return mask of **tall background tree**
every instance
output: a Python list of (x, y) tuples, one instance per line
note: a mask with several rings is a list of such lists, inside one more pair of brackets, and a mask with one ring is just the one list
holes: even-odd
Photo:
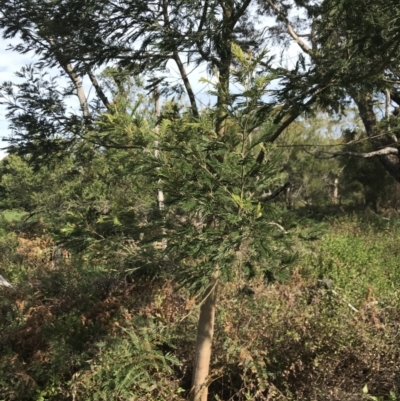
[[(290, 38), (297, 43), (301, 52), (299, 59), (299, 68), (293, 76), (288, 79), (284, 94), (295, 93), (302, 94), (311, 88), (320, 87), (320, 92), (315, 102), (321, 106), (337, 112), (350, 101), (355, 104), (373, 150), (380, 152), (379, 159), (385, 168), (396, 180), (400, 182), (400, 164), (398, 150), (398, 130), (390, 125), (397, 126), (397, 118), (390, 113), (393, 109), (392, 104), (399, 105), (398, 89), (399, 85), (398, 69), (399, 65), (398, 49), (399, 45), (399, 23), (398, 6), (384, 2), (361, 1), (357, 2), (349, 1), (339, 2), (334, 0), (317, 2), (279, 2), (271, 0), (263, 3), (266, 11), (275, 14), (277, 23), (275, 30), (277, 39), (285, 41)], [(382, 117), (377, 106), (382, 102), (386, 103), (385, 124), (380, 121)], [(294, 7), (298, 7), (299, 11), (294, 15)]]

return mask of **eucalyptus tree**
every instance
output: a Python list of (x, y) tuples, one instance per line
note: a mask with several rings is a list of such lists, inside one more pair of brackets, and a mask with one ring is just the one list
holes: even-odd
[[(290, 2), (284, 1), (266, 0), (261, 2), (267, 11), (273, 9), (276, 16), (275, 34), (279, 40), (291, 39), (297, 43), (299, 48), (300, 74), (294, 79), (287, 81), (286, 93), (302, 93), (316, 86), (322, 88), (317, 100), (318, 105), (338, 112), (351, 101), (356, 105), (358, 114), (363, 123), (365, 131), (374, 152), (385, 168), (396, 180), (400, 183), (400, 164), (398, 144), (399, 133), (396, 113), (391, 115), (392, 108), (400, 105), (400, 78), (399, 74), (400, 60), (399, 54), (400, 38), (400, 16), (397, 2), (375, 1), (368, 0), (358, 1), (347, 0), (299, 1)], [(379, 106), (385, 104), (385, 111), (383, 118)], [(294, 16), (294, 6), (298, 10)]]

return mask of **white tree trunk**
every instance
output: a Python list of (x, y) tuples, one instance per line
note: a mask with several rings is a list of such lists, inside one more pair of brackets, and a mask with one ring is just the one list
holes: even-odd
[(76, 89), (76, 94), (79, 100), (79, 101), (84, 118), (88, 118), (90, 115), (88, 103), (83, 87), (82, 79), (81, 78), (75, 71), (72, 64), (68, 64), (62, 67), (64, 68), (64, 69), (72, 81)]
[(339, 178), (337, 177), (335, 177), (334, 180), (333, 192), (332, 201), (334, 205), (338, 205), (339, 203)]
[[(159, 96), (158, 87), (156, 87), (155, 90), (154, 94), (155, 106), (155, 112), (157, 120), (160, 117), (161, 113), (161, 108)], [(158, 188), (157, 195), (158, 207), (160, 212), (163, 213), (164, 209), (164, 194), (161, 188)], [(165, 237), (166, 233), (164, 226), (162, 229), (162, 236), (163, 234), (162, 243), (162, 250), (165, 250), (167, 246), (167, 241)], [(156, 141), (155, 144), (155, 157), (158, 158), (160, 154), (159, 152), (158, 145), (158, 141)], [(157, 124), (154, 131), (158, 134), (159, 132), (159, 128)]]
[[(389, 119), (390, 117), (390, 110), (391, 98), (390, 91), (391, 90), (387, 89), (385, 91), (385, 115), (386, 119)], [(397, 137), (395, 134), (392, 134), (391, 137), (392, 138), (394, 143), (396, 143), (398, 142)], [(389, 133), (391, 130), (390, 124), (387, 129), (388, 129)]]

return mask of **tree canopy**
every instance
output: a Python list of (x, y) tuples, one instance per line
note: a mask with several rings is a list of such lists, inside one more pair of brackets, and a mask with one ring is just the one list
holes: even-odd
[[(111, 64), (134, 75), (143, 73), (147, 78), (148, 90), (158, 88), (162, 95), (185, 94), (190, 104), (190, 109), (194, 116), (199, 116), (199, 108), (188, 71), (198, 65), (206, 65), (209, 72), (216, 71), (218, 75), (216, 132), (223, 133), (228, 101), (231, 70), (235, 63), (232, 53), (232, 43), (237, 43), (244, 51), (255, 55), (265, 48), (280, 45), (284, 48), (292, 42), (298, 46), (299, 54), (294, 68), (285, 68), (282, 62), (278, 67), (272, 56), (263, 60), (263, 70), (275, 73), (278, 85), (272, 83), (263, 101), (255, 106), (255, 112), (270, 112), (275, 128), (265, 141), (272, 142), (305, 111), (317, 105), (333, 112), (341, 112), (350, 101), (355, 103), (374, 151), (392, 146), (392, 152), (378, 156), (385, 168), (396, 180), (400, 181), (400, 172), (395, 122), (388, 134), (388, 126), (380, 125), (376, 107), (385, 95), (389, 112), (391, 103), (400, 101), (398, 90), (398, 54), (400, 26), (398, 8), (395, 3), (364, 1), (359, 2), (327, 0), (318, 2), (306, 1), (209, 1), (171, 1), (163, 0), (152, 2), (77, 1), (73, 0), (39, 1), (14, 0), (0, 2), (1, 19), (0, 24), (5, 39), (17, 36), (22, 40), (11, 49), (20, 53), (35, 52), (41, 61), (19, 73), (27, 82), (18, 86), (18, 96), (10, 83), (3, 85), (2, 93), (7, 95), (7, 104), (14, 134), (10, 145), (16, 145), (21, 153), (46, 153), (71, 147), (75, 140), (85, 137), (96, 114), (112, 107), (106, 89), (96, 76), (97, 69)], [(68, 88), (61, 90), (52, 78), (43, 72), (44, 67), (57, 67), (70, 83)], [(65, 97), (78, 96), (81, 114), (69, 113), (65, 104)], [(173, 60), (180, 74), (180, 82), (173, 84), (168, 79), (167, 62)], [(83, 88), (85, 80), (91, 81), (96, 96), (90, 98)], [(112, 145), (103, 135), (102, 146)]]

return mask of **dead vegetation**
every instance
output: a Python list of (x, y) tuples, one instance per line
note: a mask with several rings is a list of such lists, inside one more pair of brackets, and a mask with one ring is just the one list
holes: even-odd
[[(2, 254), (2, 264), (7, 257), (15, 272), (13, 279), (14, 289), (1, 288), (0, 329), (0, 400), (37, 400), (40, 394), (47, 400), (80, 400), (90, 394), (90, 380), (100, 372), (106, 379), (126, 356), (121, 356), (119, 347), (134, 334), (148, 341), (149, 360), (157, 360), (157, 355), (166, 355), (176, 360), (167, 370), (143, 366), (150, 374), (152, 399), (185, 400), (190, 388), (191, 365), (198, 308), (194, 299), (167, 278), (139, 276), (124, 274), (112, 275), (105, 270), (93, 269), (74, 258), (67, 259), (55, 269), (40, 252), (51, 244), (44, 238), (9, 237), (6, 241), (15, 241), (8, 255)], [(269, 285), (258, 279), (246, 284), (237, 279), (222, 286), (220, 292), (209, 392), (210, 399), (238, 401), (250, 399), (259, 400), (323, 401), (366, 400), (370, 394), (383, 401), (400, 392), (400, 318), (397, 296), (385, 297), (371, 285), (359, 298), (349, 300), (346, 291), (333, 284), (333, 289), (322, 286), (299, 265), (288, 282)], [(128, 348), (123, 351), (134, 358), (145, 351)], [(125, 400), (123, 395), (103, 389), (101, 394), (115, 394), (110, 399)], [(108, 354), (99, 352), (102, 343), (114, 351)], [(354, 310), (347, 304), (354, 303)]]

